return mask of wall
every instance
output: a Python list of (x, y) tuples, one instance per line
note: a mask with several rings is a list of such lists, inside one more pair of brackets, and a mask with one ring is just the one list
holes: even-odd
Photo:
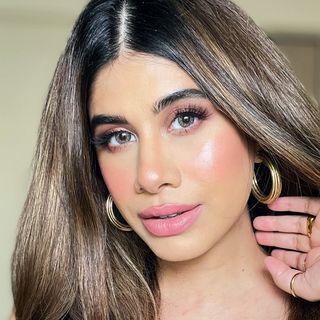
[[(31, 175), (31, 162), (34, 150), (40, 114), (45, 98), (48, 86), (54, 70), (57, 59), (62, 51), (74, 20), (86, 0), (0, 0), (0, 144), (1, 148), (0, 167), (0, 213), (1, 217), (0, 234), (0, 319), (7, 319), (12, 305), (10, 283), (10, 257), (13, 251), (16, 224), (23, 205)], [(320, 20), (317, 14), (320, 10), (320, 1), (316, 0), (257, 1), (251, 0), (237, 0), (256, 20), (271, 33), (275, 34), (279, 33), (320, 34)], [(301, 55), (305, 57), (305, 62), (316, 61), (316, 53), (307, 49), (302, 49)], [(310, 78), (307, 82), (311, 91), (314, 85)], [(313, 65), (307, 65), (311, 71)], [(306, 70), (303, 66), (301, 74)], [(306, 78), (311, 73), (307, 72)]]
[[(14, 244), (16, 224), (23, 205), (31, 175), (31, 162), (33, 155), (41, 109), (44, 103), (46, 94), (57, 60), (63, 49), (75, 17), (85, 1), (73, 1), (73, 5), (64, 10), (63, 5), (70, 1), (60, 1), (61, 5), (51, 12), (48, 7), (59, 1), (41, 0), (42, 6), (28, 7), (27, 2), (11, 1), (5, 4), (0, 2), (0, 144), (1, 148), (0, 167), (0, 213), (1, 217), (0, 238), (0, 319), (7, 319), (12, 305), (10, 281), (10, 259)], [(45, 2), (47, 7), (43, 7)]]

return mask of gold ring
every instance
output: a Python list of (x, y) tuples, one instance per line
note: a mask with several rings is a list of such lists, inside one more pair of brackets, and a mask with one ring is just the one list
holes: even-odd
[(310, 239), (312, 233), (312, 229), (315, 218), (316, 217), (310, 216), (308, 216), (307, 219), (307, 235)]
[(304, 272), (299, 272), (295, 274), (292, 278), (290, 282), (290, 292), (293, 297), (298, 298), (298, 297), (295, 292), (294, 289), (294, 284), (295, 280), (298, 275), (303, 273)]

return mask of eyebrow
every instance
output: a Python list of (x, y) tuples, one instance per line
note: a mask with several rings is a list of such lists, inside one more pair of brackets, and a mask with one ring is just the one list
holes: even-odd
[(177, 91), (161, 99), (154, 104), (153, 109), (154, 114), (157, 114), (161, 112), (164, 108), (173, 103), (179, 100), (187, 98), (206, 98), (206, 96), (201, 90), (197, 89), (186, 89), (178, 91)]
[[(184, 89), (172, 93), (156, 102), (153, 106), (152, 110), (154, 114), (158, 114), (162, 111), (168, 106), (179, 100), (187, 98), (208, 98), (201, 90), (197, 89)], [(92, 118), (90, 123), (91, 125), (91, 132), (94, 133), (96, 128), (101, 125), (108, 124), (126, 125), (130, 123), (125, 118), (121, 116), (101, 115), (97, 115)]]

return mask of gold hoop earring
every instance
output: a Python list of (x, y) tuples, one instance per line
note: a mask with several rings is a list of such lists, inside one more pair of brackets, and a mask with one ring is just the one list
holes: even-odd
[(122, 231), (126, 231), (127, 232), (132, 231), (132, 228), (127, 225), (120, 223), (116, 218), (114, 214), (112, 204), (113, 206), (113, 201), (111, 195), (109, 195), (106, 201), (106, 206), (107, 216), (111, 223), (118, 229)]
[(274, 165), (268, 157), (264, 155), (258, 155), (258, 159), (269, 169), (271, 176), (272, 183), (272, 187), (270, 192), (268, 195), (264, 195), (258, 185), (257, 179), (255, 174), (254, 173), (252, 187), (252, 192), (256, 199), (260, 202), (265, 204), (269, 204), (276, 200), (280, 195), (282, 190), (282, 186), (281, 177), (278, 169), (276, 165)]

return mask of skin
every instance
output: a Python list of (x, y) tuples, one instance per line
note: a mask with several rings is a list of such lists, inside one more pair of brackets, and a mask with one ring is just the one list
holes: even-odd
[[(99, 136), (112, 130), (120, 130), (129, 133), (129, 142), (121, 144), (114, 139), (107, 145), (97, 147), (98, 162), (105, 182), (120, 212), (131, 227), (140, 236), (159, 258), (159, 280), (162, 297), (162, 319), (211, 319), (213, 315), (220, 319), (248, 318), (271, 319), (282, 319), (285, 311), (284, 295), (274, 286), (263, 264), (265, 256), (255, 240), (246, 205), (250, 193), (254, 159), (254, 153), (240, 132), (206, 98), (185, 98), (168, 106), (157, 115), (151, 109), (159, 99), (179, 90), (198, 88), (196, 84), (186, 73), (173, 63), (162, 58), (126, 52), (110, 65), (103, 68), (98, 74), (93, 87), (89, 113), (91, 119), (99, 114), (125, 117), (130, 124), (104, 124), (97, 127), (94, 134)], [(165, 203), (179, 203), (201, 205), (201, 214), (192, 226), (182, 234), (168, 237), (156, 237), (146, 230), (138, 215), (144, 208)], [(189, 104), (206, 110), (206, 119), (195, 119), (186, 132), (173, 115), (174, 110), (186, 108)]]
[[(320, 301), (320, 280), (319, 276), (320, 270), (320, 199), (307, 197), (281, 197), (268, 206), (271, 210), (280, 212), (287, 211), (296, 213), (300, 212), (306, 215), (264, 216), (258, 217), (253, 221), (254, 226), (257, 230), (256, 234), (256, 238), (259, 244), (277, 247), (272, 253), (271, 257), (266, 257), (265, 262), (266, 266), (272, 277), (276, 285), (283, 290), (290, 293), (290, 282), (292, 278), (298, 271), (304, 272), (297, 276), (294, 285), (294, 289), (297, 296), (309, 301)], [(307, 221), (306, 214), (315, 217), (313, 224), (311, 236), (307, 238)]]
[[(259, 244), (278, 247), (270, 257), (265, 257), (255, 242), (245, 203), (249, 191), (252, 172), (253, 155), (240, 134), (208, 101), (193, 101), (211, 109), (211, 115), (201, 127), (189, 134), (177, 136), (167, 132), (170, 121), (164, 121), (170, 112), (155, 117), (149, 112), (155, 99), (182, 88), (197, 88), (196, 84), (175, 65), (163, 59), (130, 53), (121, 56), (114, 64), (103, 69), (98, 76), (93, 88), (93, 93), (90, 109), (90, 116), (108, 113), (125, 115), (133, 124), (123, 128), (135, 131), (139, 141), (117, 153), (109, 153), (103, 148), (97, 149), (100, 167), (107, 185), (118, 207), (131, 226), (146, 242), (158, 256), (160, 266), (159, 279), (162, 298), (161, 319), (254, 319), (286, 319), (283, 295), (274, 285), (289, 293), (290, 279), (300, 270), (304, 272), (296, 277), (294, 288), (297, 296), (310, 301), (320, 301), (320, 199), (304, 197), (281, 197), (269, 206), (271, 210), (280, 212), (284, 211), (299, 212), (315, 217), (310, 239), (306, 237), (307, 222), (305, 215), (257, 217), (253, 223), (256, 230), (256, 240)], [(137, 212), (147, 206), (171, 200), (173, 192), (180, 202), (193, 200), (204, 206), (205, 217), (198, 221), (191, 230), (177, 237), (155, 238), (146, 233), (137, 217)], [(244, 184), (233, 194), (227, 185), (234, 182), (239, 178)], [(96, 133), (108, 130), (108, 126), (101, 126)], [(9, 319), (16, 319), (14, 312)], [(239, 207), (229, 204), (235, 201)], [(152, 157), (160, 152), (161, 157)], [(211, 224), (208, 231), (206, 223)]]
[[(273, 251), (272, 256), (265, 258), (266, 266), (270, 272), (276, 285), (283, 290), (289, 292), (288, 285), (292, 277), (297, 271), (291, 268), (302, 270), (306, 271), (297, 277), (295, 283), (295, 291), (298, 296), (310, 301), (315, 301), (320, 300), (320, 284), (319, 280), (320, 264), (320, 199), (304, 197), (281, 197), (269, 206), (272, 210), (280, 212), (282, 211), (301, 212), (312, 215), (316, 218), (312, 230), (310, 241), (310, 245), (311, 249), (306, 252), (301, 252), (302, 248), (300, 247), (301, 239), (305, 234), (306, 230), (306, 217), (301, 215), (293, 216), (267, 216), (259, 217), (254, 220), (254, 225), (257, 230), (257, 241), (261, 244), (267, 244), (281, 248)], [(172, 319), (177, 318), (177, 310), (174, 310), (175, 305), (168, 301), (164, 313), (172, 312)], [(14, 311), (9, 320), (16, 320)], [(170, 315), (164, 314), (163, 319), (169, 319)], [(199, 314), (194, 317), (194, 319), (199, 319)], [(201, 297), (198, 305), (202, 305)], [(213, 312), (207, 318), (212, 318)], [(281, 241), (279, 241), (279, 235), (281, 235)], [(243, 310), (246, 305), (242, 305)]]
[[(159, 281), (162, 298), (161, 305), (161, 319), (255, 319), (286, 319), (284, 296), (273, 284), (290, 294), (289, 283), (298, 270), (305, 271), (295, 279), (295, 291), (298, 296), (310, 301), (320, 300), (319, 280), (320, 262), (320, 199), (303, 197), (281, 197), (268, 207), (274, 211), (301, 212), (315, 217), (310, 240), (306, 235), (306, 216), (266, 216), (256, 218), (253, 223), (257, 230), (255, 239), (253, 233), (246, 206), (252, 176), (253, 152), (236, 128), (205, 99), (185, 99), (169, 107), (156, 116), (150, 110), (157, 99), (178, 90), (197, 87), (190, 77), (172, 63), (156, 57), (126, 53), (114, 63), (102, 69), (95, 82), (90, 107), (90, 117), (100, 114), (124, 115), (131, 123), (120, 128), (133, 133), (136, 138), (127, 146), (112, 152), (106, 148), (97, 148), (98, 160), (105, 182), (122, 214), (132, 227), (159, 257)], [(137, 212), (149, 206), (173, 200), (181, 202), (192, 200), (203, 207), (202, 217), (186, 232), (179, 236), (160, 238), (148, 234), (137, 217)], [(194, 129), (186, 132), (177, 129), (177, 121), (173, 121), (172, 111), (188, 104), (199, 105), (210, 110), (205, 121), (195, 122)], [(255, 240), (261, 245), (278, 247), (269, 258), (264, 256)], [(115, 125), (105, 125), (97, 128), (97, 134), (119, 127)], [(273, 283), (267, 271), (272, 275)], [(16, 319), (13, 312), (11, 319)]]

